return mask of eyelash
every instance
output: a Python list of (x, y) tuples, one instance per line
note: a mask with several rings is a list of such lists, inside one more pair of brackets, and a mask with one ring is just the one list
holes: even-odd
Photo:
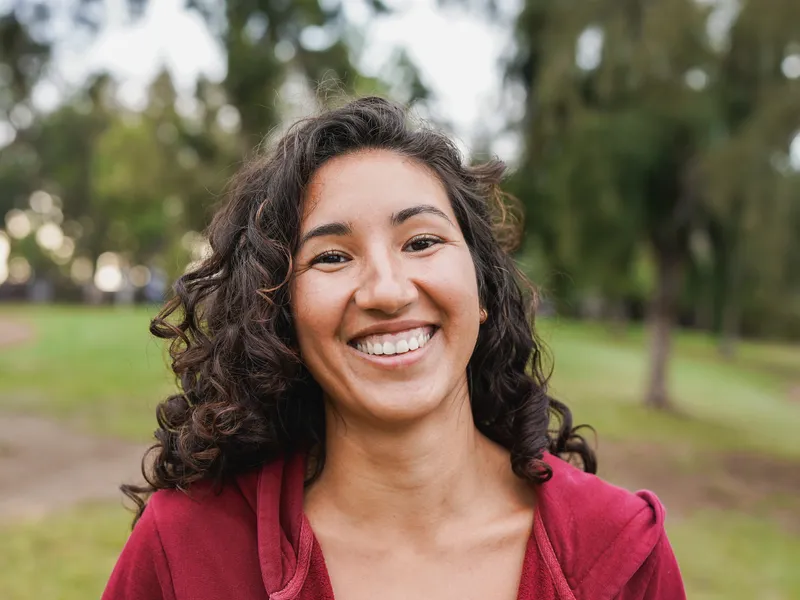
[(431, 244), (420, 250), (416, 250), (419, 252), (429, 248), (436, 244), (443, 243), (444, 240), (436, 236), (429, 234), (421, 234), (414, 237), (405, 244), (404, 249), (415, 243), (420, 242), (429, 242)]
[(330, 257), (335, 258), (345, 258), (340, 252), (333, 250), (328, 250), (311, 259), (310, 265), (323, 264), (340, 264), (337, 262), (326, 262), (323, 260)]
[[(440, 238), (430, 234), (421, 234), (413, 238), (406, 243), (403, 248), (405, 249), (414, 244), (420, 242), (430, 242), (430, 244), (424, 248), (411, 252), (421, 252), (428, 249), (436, 244), (440, 244), (445, 241)], [(321, 264), (340, 264), (344, 261), (329, 262), (325, 262), (325, 258), (347, 258), (344, 254), (335, 250), (327, 250), (313, 258), (310, 264), (312, 265)]]

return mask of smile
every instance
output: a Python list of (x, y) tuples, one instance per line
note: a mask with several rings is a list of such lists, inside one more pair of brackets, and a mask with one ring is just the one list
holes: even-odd
[(370, 355), (388, 355), (404, 354), (416, 351), (425, 347), (438, 328), (431, 326), (423, 326), (403, 331), (384, 334), (370, 335), (351, 341), (350, 345), (362, 353)]

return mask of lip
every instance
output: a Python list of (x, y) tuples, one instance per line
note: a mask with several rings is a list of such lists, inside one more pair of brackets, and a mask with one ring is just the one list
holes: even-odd
[(437, 325), (429, 321), (415, 320), (399, 320), (390, 322), (378, 323), (362, 329), (349, 338), (348, 344), (352, 344), (353, 341), (370, 335), (389, 334), (400, 332), (422, 327), (434, 327), (438, 329)]
[[(355, 353), (357, 357), (367, 361), (375, 366), (386, 369), (394, 369), (408, 367), (420, 361), (425, 357), (432, 345), (438, 343), (438, 336), (439, 328), (437, 327), (428, 342), (425, 346), (417, 350), (400, 354), (388, 355), (375, 355), (363, 353), (348, 343), (347, 346), (349, 351)], [(405, 329), (399, 329), (395, 331), (402, 331)], [(419, 327), (424, 325), (415, 325)]]

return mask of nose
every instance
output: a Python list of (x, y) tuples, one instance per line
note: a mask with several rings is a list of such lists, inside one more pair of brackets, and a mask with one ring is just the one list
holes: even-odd
[(356, 305), (363, 310), (379, 311), (387, 315), (395, 315), (414, 302), (418, 296), (418, 291), (416, 286), (410, 278), (402, 257), (398, 256), (393, 256), (387, 253), (381, 256), (372, 256), (365, 265), (363, 277), (354, 297)]

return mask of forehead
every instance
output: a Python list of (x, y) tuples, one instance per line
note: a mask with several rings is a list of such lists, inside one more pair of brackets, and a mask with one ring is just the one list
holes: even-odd
[(303, 228), (311, 227), (320, 222), (334, 220), (356, 221), (373, 218), (384, 218), (399, 210), (418, 204), (430, 204), (441, 210), (455, 222), (455, 217), (444, 185), (430, 169), (413, 159), (385, 150), (371, 150), (336, 157), (328, 161), (315, 173), (308, 186), (304, 202)]

